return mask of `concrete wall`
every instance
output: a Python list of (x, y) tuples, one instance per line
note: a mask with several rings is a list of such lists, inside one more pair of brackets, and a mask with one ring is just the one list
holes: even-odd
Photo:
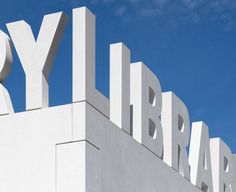
[(95, 192), (119, 192), (142, 191), (154, 192), (158, 191), (175, 192), (185, 192), (194, 191), (198, 192), (201, 191), (177, 172), (166, 164), (158, 157), (145, 147), (136, 141), (124, 131), (112, 123), (111, 121), (89, 104), (85, 102), (77, 103), (49, 108), (30, 111), (0, 117), (0, 122), (1, 126), (0, 133), (0, 191), (13, 192), (40, 192), (44, 191), (71, 192), (78, 191)]

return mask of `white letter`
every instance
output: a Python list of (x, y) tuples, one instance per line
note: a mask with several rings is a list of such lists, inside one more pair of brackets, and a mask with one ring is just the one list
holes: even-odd
[(164, 152), (164, 160), (168, 165), (176, 170), (187, 179), (190, 179), (189, 172), (189, 166), (187, 156), (186, 147), (188, 146), (190, 133), (189, 118), (188, 110), (185, 105), (174, 93), (170, 92), (166, 92), (162, 94), (163, 105), (162, 110), (161, 120), (163, 128)]
[(96, 90), (95, 81), (95, 16), (85, 7), (73, 9), (73, 87), (72, 85), (73, 91), (73, 102), (87, 101), (87, 102), (101, 112), (107, 117), (109, 117), (109, 100), (105, 97), (98, 91)]
[(125, 131), (130, 134), (130, 52), (128, 48), (122, 43), (118, 43), (116, 44), (112, 44), (110, 47), (110, 120)]
[(0, 29), (0, 115), (12, 113), (14, 113), (14, 110), (12, 104), (11, 99), (7, 90), (2, 84), (5, 79), (6, 79), (8, 75), (11, 70), (12, 62), (13, 61), (12, 56), (11, 48), (10, 44), (10, 40), (8, 36), (2, 31)]
[(194, 122), (192, 125), (192, 129), (190, 147), (189, 159), (190, 169), (190, 174), (191, 182), (195, 185), (197, 186), (205, 192), (213, 192), (212, 183), (212, 172), (211, 165), (210, 150), (210, 146), (208, 128), (203, 122)]
[(232, 154), (230, 148), (219, 138), (212, 138), (214, 139), (210, 139), (211, 163), (212, 165), (213, 187), (213, 191), (216, 192), (232, 192), (233, 174), (233, 169)]
[(234, 154), (232, 155), (233, 165), (233, 176), (232, 191), (235, 192), (236, 192), (236, 154)]
[(160, 157), (162, 157), (163, 147), (163, 143), (162, 128), (160, 120), (161, 109), (162, 107), (162, 102), (161, 87), (159, 81), (155, 75), (142, 63), (135, 63), (130, 66), (131, 73), (130, 84), (131, 91), (130, 92), (130, 100), (133, 110), (131, 111), (132, 115), (133, 113), (131, 122), (133, 130), (132, 134), (134, 139), (135, 139), (155, 154)]
[(61, 12), (56, 13), (44, 16), (37, 40), (35, 41), (31, 28), (25, 21), (20, 21), (12, 23), (6, 24), (14, 44), (22, 65), (26, 76), (26, 109), (29, 110), (45, 107), (48, 107), (48, 78), (54, 59), (67, 19), (67, 17)]

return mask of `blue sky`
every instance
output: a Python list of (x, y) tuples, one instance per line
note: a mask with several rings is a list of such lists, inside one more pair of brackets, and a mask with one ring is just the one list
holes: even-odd
[[(160, 79), (163, 91), (172, 91), (183, 100), (189, 110), (191, 122), (202, 120), (208, 125), (211, 137), (221, 137), (231, 148), (236, 153), (236, 127), (234, 123), (236, 119), (236, 25), (236, 1), (231, 0), (127, 0), (54, 0), (0, 0), (0, 27), (3, 31), (8, 33), (5, 24), (11, 22), (24, 19), (30, 24), (36, 37), (44, 14), (60, 11), (65, 11), (70, 18), (50, 76), (50, 106), (71, 103), (71, 18), (72, 8), (86, 5), (97, 17), (97, 88), (108, 97), (109, 89), (109, 44), (122, 41), (131, 49), (132, 62), (143, 61)], [(4, 84), (9, 91), (16, 111), (25, 111), (25, 89), (24, 74), (17, 55), (14, 49), (14, 60), (12, 72)]]

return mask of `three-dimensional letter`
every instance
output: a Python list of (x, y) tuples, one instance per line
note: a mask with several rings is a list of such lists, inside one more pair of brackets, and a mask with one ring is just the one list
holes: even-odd
[(160, 157), (162, 157), (163, 147), (163, 141), (162, 128), (160, 118), (161, 113), (162, 103), (161, 87), (159, 81), (155, 75), (142, 63), (135, 63), (130, 66), (131, 71), (130, 98), (132, 113), (131, 111), (132, 117), (131, 123), (132, 125), (132, 135), (134, 139), (135, 139), (155, 154)]
[(116, 44), (112, 44), (110, 47), (110, 120), (125, 131), (130, 134), (130, 52), (128, 48), (122, 43), (118, 43)]
[(61, 12), (51, 14), (44, 16), (37, 40), (35, 40), (33, 33), (30, 26), (24, 21), (20, 21), (7, 24), (8, 29), (14, 44), (22, 65), (26, 76), (26, 109), (29, 110), (41, 108), (48, 107), (48, 79), (49, 75), (61, 37), (63, 33), (65, 25), (67, 20), (67, 16)]
[(2, 85), (3, 81), (7, 78), (8, 75), (11, 70), (11, 66), (13, 61), (11, 49), (10, 40), (8, 36), (2, 31), (0, 29), (0, 115), (12, 113), (14, 113), (14, 111), (11, 100), (10, 96), (6, 88)]
[(192, 130), (190, 144), (189, 162), (191, 171), (190, 174), (191, 182), (195, 185), (202, 189), (205, 192), (213, 192), (212, 179), (211, 159), (210, 156), (210, 143), (209, 138), (208, 127), (202, 122), (194, 122), (192, 125)]
[(211, 163), (212, 167), (213, 187), (213, 191), (216, 192), (232, 192), (233, 174), (233, 169), (232, 154), (230, 148), (219, 138), (212, 138), (214, 139), (210, 139)]
[(75, 102), (85, 101), (87, 102), (101, 112), (106, 116), (109, 117), (109, 100), (96, 89), (95, 80), (95, 16), (85, 7), (73, 9), (73, 80), (72, 84), (73, 92), (72, 100)]
[(186, 149), (187, 145), (188, 146), (190, 134), (189, 116), (188, 111), (185, 105), (174, 93), (170, 92), (166, 92), (162, 94), (162, 99), (163, 105), (162, 109), (161, 120), (163, 128), (164, 152), (164, 160), (168, 165), (176, 170), (183, 176), (188, 179), (190, 179), (189, 167)]

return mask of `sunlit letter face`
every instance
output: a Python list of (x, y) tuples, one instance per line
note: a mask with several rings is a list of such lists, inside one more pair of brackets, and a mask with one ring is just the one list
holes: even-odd
[(100, 92), (96, 90), (95, 75), (95, 31), (95, 16), (85, 7), (73, 9), (73, 86), (72, 84), (73, 90), (73, 99), (72, 97), (73, 102), (87, 101), (91, 105), (101, 112), (109, 118), (109, 102), (107, 98), (103, 96)]
[(11, 69), (12, 61), (13, 61), (12, 56), (11, 48), (10, 44), (10, 40), (8, 36), (3, 32), (0, 29), (0, 115), (5, 114), (13, 113), (14, 112), (10, 97), (8, 92), (4, 86), (2, 84), (3, 82), (7, 77)]
[(202, 189), (205, 192), (213, 192), (212, 183), (212, 171), (211, 167), (210, 148), (210, 144), (209, 140), (208, 127), (202, 122), (193, 122), (192, 127), (191, 140), (190, 145), (189, 162), (191, 170), (190, 174), (191, 182), (195, 185)]
[(211, 162), (212, 165), (213, 189), (214, 192), (232, 192), (233, 173), (233, 169), (232, 154), (230, 148), (219, 138), (212, 138), (214, 139), (210, 139)]
[(110, 47), (110, 120), (125, 131), (130, 134), (130, 51), (125, 45), (121, 43), (116, 43), (118, 44), (112, 44)]
[(131, 82), (130, 87), (131, 89), (130, 94), (130, 98), (132, 113), (131, 111), (132, 117), (132, 123), (133, 132), (132, 134), (134, 139), (141, 143), (158, 156), (161, 157), (163, 149), (163, 143), (162, 128), (160, 120), (161, 109), (162, 107), (162, 102), (161, 89), (159, 81), (155, 75), (142, 63), (135, 63), (131, 65)]
[(20, 21), (7, 24), (7, 26), (19, 57), (25, 73), (26, 77), (26, 109), (28, 110), (46, 107), (48, 107), (48, 78), (54, 59), (61, 37), (63, 33), (67, 18), (61, 11), (57, 13), (44, 16), (44, 18), (38, 35), (37, 42), (35, 39), (30, 26), (24, 21)]
[(188, 179), (190, 178), (189, 173), (189, 166), (187, 156), (186, 147), (188, 146), (190, 133), (189, 121), (189, 117), (187, 109), (185, 105), (174, 93), (170, 92), (166, 92), (162, 94), (162, 101), (163, 105), (162, 110), (161, 120), (163, 128), (164, 152), (164, 161), (171, 167), (175, 169), (182, 175)]

